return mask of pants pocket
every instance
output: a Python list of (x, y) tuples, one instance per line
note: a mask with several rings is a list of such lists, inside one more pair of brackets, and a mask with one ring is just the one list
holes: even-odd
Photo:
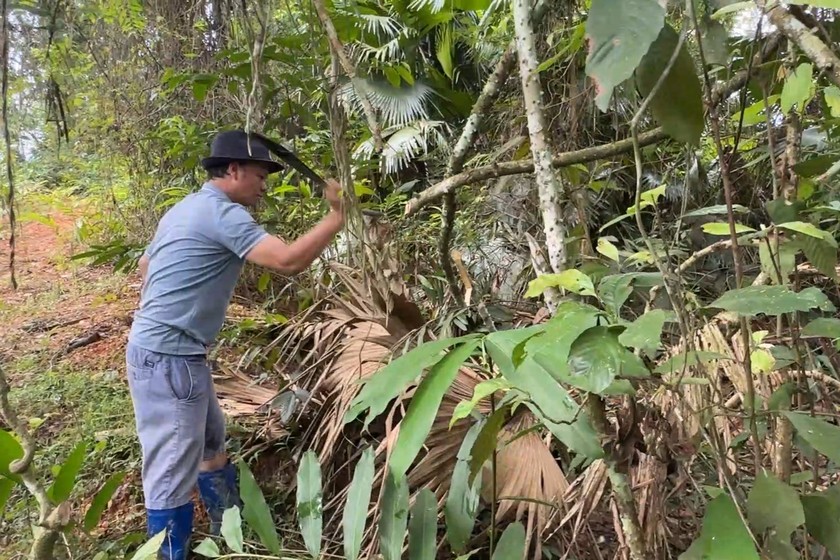
[(169, 388), (172, 394), (178, 401), (187, 402), (198, 399), (205, 392), (206, 377), (209, 377), (209, 372), (206, 363), (197, 360), (183, 359), (176, 359), (171, 361), (166, 377)]

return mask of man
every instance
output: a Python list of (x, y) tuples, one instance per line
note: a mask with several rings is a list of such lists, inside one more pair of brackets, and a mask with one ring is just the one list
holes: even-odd
[(324, 193), (331, 210), (314, 228), (289, 245), (266, 232), (247, 211), (266, 192), (265, 178), (283, 167), (271, 159), (268, 149), (256, 138), (240, 130), (220, 133), (213, 141), (210, 157), (201, 160), (210, 177), (200, 191), (187, 196), (164, 215), (155, 234), (138, 265), (143, 281), (139, 308), (135, 315), (126, 350), (127, 374), (142, 452), (142, 478), (149, 536), (168, 528), (168, 537), (161, 548), (162, 556), (173, 560), (185, 559), (194, 520), (191, 494), (196, 484), (211, 521), (211, 531), (218, 534), (224, 509), (240, 505), (236, 469), (225, 453), (225, 421), (214, 391), (206, 353), (222, 327), (227, 307), (245, 260), (288, 275), (303, 271), (320, 255), (344, 224), (339, 184), (329, 179)]

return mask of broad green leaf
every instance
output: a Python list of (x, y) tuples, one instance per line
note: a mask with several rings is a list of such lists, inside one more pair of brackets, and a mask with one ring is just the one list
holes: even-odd
[(115, 492), (119, 487), (126, 475), (125, 471), (120, 471), (111, 475), (94, 497), (86, 513), (83, 524), (85, 531), (91, 531), (98, 525), (102, 515), (108, 503)]
[[(608, 327), (598, 326), (589, 329), (577, 338), (572, 345), (568, 360), (568, 374), (558, 365), (554, 366), (564, 381), (586, 391), (601, 394), (613, 381), (619, 375), (629, 377), (643, 377), (650, 374), (642, 361), (619, 342), (617, 333)], [(548, 370), (553, 364), (541, 362), (541, 354), (534, 358)]]
[[(731, 235), (729, 223), (723, 222), (710, 222), (702, 225), (701, 228), (703, 232), (712, 235), (716, 235), (727, 236)], [(756, 230), (742, 224), (736, 223), (735, 228), (736, 234), (753, 232)]]
[(821, 239), (825, 241), (837, 249), (837, 242), (829, 232), (824, 231), (810, 223), (799, 221), (794, 221), (780, 224), (777, 227), (797, 232), (814, 238)]
[(817, 336), (835, 339), (840, 338), (840, 319), (834, 318), (817, 318), (808, 323), (802, 330), (801, 334), (804, 336)]
[(438, 36), (436, 56), (446, 76), (451, 80), (453, 79), (452, 40), (452, 28), (448, 25), (442, 25)]
[(722, 66), (726, 66), (729, 61), (728, 36), (727, 28), (720, 22), (704, 16), (701, 25), (703, 36), (702, 43), (707, 64), (716, 64)]
[(619, 253), (618, 248), (607, 239), (602, 237), (598, 239), (598, 240), (596, 249), (599, 253), (612, 260), (619, 263)]
[(764, 314), (773, 316), (796, 311), (808, 311), (813, 308), (818, 308), (825, 311), (834, 311), (834, 307), (822, 291), (814, 287), (807, 288), (799, 292), (794, 292), (785, 286), (750, 286), (745, 288), (729, 290), (708, 306), (746, 315)]
[(794, 172), (801, 177), (805, 177), (810, 178), (818, 176), (829, 170), (837, 161), (837, 156), (831, 155), (818, 155), (800, 161), (792, 167)]
[(807, 5), (813, 7), (818, 7), (832, 9), (836, 10), (840, 10), (840, 0), (786, 0), (786, 4), (790, 4)]
[(756, 7), (753, 1), (741, 1), (739, 2), (735, 2), (721, 8), (713, 13), (711, 17), (715, 20), (720, 20), (725, 16), (746, 9), (750, 9)]
[(665, 322), (674, 319), (674, 313), (660, 309), (655, 309), (639, 317), (632, 323), (627, 328), (618, 338), (619, 342), (626, 346), (643, 350), (654, 351), (658, 349), (661, 343), (661, 335)]
[[(655, 119), (667, 134), (676, 140), (697, 146), (705, 123), (700, 81), (697, 76), (692, 59), (685, 45), (683, 45), (673, 66), (652, 99), (649, 106)], [(642, 97), (648, 97), (666, 69), (679, 40), (678, 35), (670, 25), (666, 23), (659, 32), (658, 36), (642, 59), (636, 72), (636, 82)]]
[(768, 276), (774, 284), (779, 284), (779, 271), (781, 274), (782, 284), (786, 283), (789, 276), (794, 270), (796, 265), (795, 260), (799, 249), (796, 244), (788, 242), (779, 243), (777, 255), (770, 252), (775, 252), (775, 247), (772, 242), (768, 248), (768, 244), (763, 242), (759, 244), (759, 255), (761, 268)]
[(572, 450), (589, 458), (596, 459), (603, 456), (603, 451), (587, 415), (583, 413), (579, 414), (579, 406), (564, 388), (540, 365), (530, 356), (526, 356), (520, 365), (514, 366), (511, 357), (514, 347), (542, 329), (537, 326), (491, 333), (486, 339), (486, 348), (492, 359), (502, 374), (514, 387), (527, 395), (531, 402), (525, 403), (545, 424), (556, 438)]
[(480, 430), (475, 439), (470, 452), (468, 484), (472, 485), (484, 464), (490, 459), (498, 444), (498, 435), (505, 422), (510, 409), (508, 405), (494, 411), (483, 425)]
[(826, 456), (836, 464), (840, 464), (840, 428), (821, 419), (802, 413), (787, 411), (781, 411), (789, 419), (800, 437), (816, 450)]
[(542, 274), (530, 282), (525, 297), (537, 297), (543, 293), (547, 288), (554, 287), (561, 288), (580, 295), (586, 295), (595, 296), (594, 286), (591, 280), (587, 275), (576, 269), (569, 269), (557, 274)]
[(808, 100), (813, 94), (814, 90), (813, 73), (813, 66), (809, 63), (802, 63), (795, 69), (793, 73), (786, 78), (781, 95), (780, 106), (783, 113), (788, 113), (792, 108), (797, 107), (800, 112), (802, 112)]
[(0, 475), (0, 519), (2, 519), (5, 510), (5, 506), (16, 484), (16, 482), (10, 479)]
[(831, 116), (834, 118), (840, 118), (840, 88), (834, 85), (826, 87), (823, 91), (825, 101), (829, 108)]
[(800, 497), (805, 516), (805, 521), (808, 533), (834, 555), (840, 555), (840, 488), (833, 486), (824, 491)]
[(132, 557), (132, 560), (152, 560), (156, 558), (165, 538), (167, 535), (165, 528), (152, 537), (139, 548)]
[(24, 453), (23, 449), (19, 442), (10, 432), (0, 429), (0, 475), (20, 483), (20, 477), (17, 475), (12, 475), (9, 469), (11, 463), (23, 457)]
[(546, 323), (543, 332), (529, 339), (515, 348), (514, 355), (521, 347), (523, 356), (513, 356), (515, 365), (519, 365), (525, 355), (536, 356), (542, 356), (561, 364), (566, 362), (572, 345), (578, 336), (590, 328), (596, 326), (599, 310), (592, 306), (573, 301), (568, 301), (560, 304), (557, 308), (553, 318)]
[(751, 366), (754, 373), (769, 373), (773, 371), (775, 367), (775, 359), (771, 353), (766, 349), (763, 348), (759, 348), (751, 352)]
[(614, 316), (619, 317), (621, 308), (633, 291), (633, 286), (648, 288), (653, 286), (662, 284), (662, 276), (658, 273), (626, 273), (622, 274), (605, 276), (599, 283), (598, 288), (598, 296), (606, 310)]
[(715, 498), (708, 504), (704, 518), (700, 536), (684, 554), (680, 555), (680, 560), (701, 560), (705, 559), (724, 560), (760, 560), (749, 532), (744, 525), (733, 501), (727, 494), (721, 494)]
[(758, 475), (749, 495), (747, 506), (747, 514), (750, 524), (757, 532), (761, 533), (768, 529), (775, 529), (781, 537), (788, 541), (791, 533), (800, 525), (805, 524), (805, 516), (802, 505), (798, 499), (799, 495), (793, 488), (780, 481), (771, 473), (764, 471)]
[(385, 560), (400, 560), (402, 556), (402, 549), (405, 537), (408, 520), (409, 500), (408, 482), (403, 476), (398, 482), (391, 476), (386, 476), (384, 482), (384, 491), (381, 503), (381, 513), (379, 525), (380, 550)]
[(299, 523), (306, 548), (310, 555), (314, 558), (319, 558), (321, 546), (322, 528), (322, 486), (321, 469), (317, 454), (310, 449), (303, 456), (297, 472), (297, 483), (296, 504)]
[(819, 239), (809, 236), (798, 236), (794, 244), (801, 248), (806, 258), (819, 272), (832, 279), (836, 279), (836, 270), (838, 258), (836, 245), (826, 241), (825, 239)]
[(421, 382), (412, 398), (405, 416), (401, 422), (398, 436), (389, 460), (389, 468), (393, 476), (399, 478), (407, 472), (422, 447), (438, 413), (443, 397), (457, 375), (464, 362), (468, 359), (479, 342), (476, 338), (462, 344), (446, 354), (442, 360), (433, 366), (428, 374)]
[(275, 555), (280, 555), (281, 545), (276, 531), (276, 527), (270, 510), (265, 500), (264, 496), (247, 464), (241, 458), (238, 462), (239, 470), (240, 494), (243, 504), (242, 516), (250, 528), (256, 532), (264, 546)]
[(342, 523), (344, 538), (344, 552), (346, 560), (357, 560), (359, 555), (369, 507), (374, 474), (374, 450), (370, 446), (365, 449), (355, 469), (353, 478), (349, 488), (342, 519)]
[(732, 358), (720, 353), (705, 351), (686, 351), (671, 357), (656, 367), (653, 372), (663, 374), (680, 374), (687, 368), (693, 368), (705, 363), (720, 360), (731, 360)]
[(234, 505), (233, 507), (226, 509), (223, 513), (221, 530), (221, 534), (225, 541), (225, 543), (233, 552), (244, 553), (243, 544), (242, 521), (238, 506)]
[[(693, 217), (697, 217), (722, 214), (723, 215), (728, 214), (727, 205), (714, 205), (712, 206), (706, 207), (690, 211), (683, 214), (682, 218)], [(741, 205), (733, 204), (733, 212), (742, 213), (747, 213), (749, 209)]]
[(213, 539), (208, 537), (202, 540), (193, 550), (197, 554), (199, 554), (205, 557), (214, 558), (221, 556), (218, 546)]
[(589, 44), (589, 51), (586, 62), (586, 74), (595, 80), (597, 89), (596, 104), (601, 111), (606, 111), (615, 87), (631, 77), (634, 71), (651, 45), (656, 39), (663, 26), (665, 13), (664, 7), (656, 0), (592, 0), (586, 25), (586, 34)]
[(469, 462), (473, 445), (483, 426), (483, 422), (478, 422), (473, 425), (467, 433), (459, 449), (455, 468), (450, 483), (450, 487), (444, 507), (444, 513), (446, 524), (446, 537), (453, 551), (459, 554), (464, 554), (473, 530), (478, 510), (482, 477), (476, 477), (473, 484), (468, 483), (470, 473)]
[(424, 487), (418, 494), (411, 509), (409, 525), (409, 560), (434, 560), (436, 556), (437, 512), (437, 501), (431, 490)]
[(47, 494), (53, 503), (58, 504), (67, 500), (70, 496), (75, 486), (76, 478), (82, 467), (87, 453), (87, 445), (83, 442), (79, 442), (61, 467), (51, 487), (47, 490)]
[(365, 427), (375, 418), (384, 411), (390, 401), (397, 396), (427, 368), (439, 362), (443, 358), (442, 351), (456, 344), (465, 342), (481, 337), (477, 334), (456, 338), (442, 339), (422, 344), (389, 363), (365, 381), (362, 388), (352, 402), (350, 407), (344, 418), (345, 423), (350, 422), (359, 416), (365, 409), (369, 411), (364, 423)]
[(472, 397), (470, 401), (463, 401), (458, 403), (455, 408), (449, 425), (450, 429), (458, 420), (468, 417), (481, 400), (498, 391), (505, 391), (510, 389), (511, 385), (504, 379), (498, 378), (483, 381), (476, 386)]
[(257, 288), (260, 293), (264, 293), (268, 287), (271, 280), (270, 272), (266, 271), (261, 274), (258, 281)]
[(482, 11), (487, 9), (491, 5), (491, 0), (454, 0), (454, 7), (459, 10), (470, 11)]
[(800, 220), (800, 216), (805, 207), (804, 203), (797, 201), (790, 201), (784, 198), (780, 198), (766, 202), (765, 207), (773, 223), (778, 224), (786, 223)]
[(504, 531), (496, 546), (491, 560), (519, 560), (524, 557), (525, 549), (525, 530), (523, 526), (520, 522), (516, 522), (509, 525)]
[(750, 126), (758, 124), (764, 124), (767, 119), (765, 111), (766, 107), (770, 107), (772, 111), (773, 105), (778, 101), (780, 96), (777, 95), (767, 96), (766, 105), (763, 98), (747, 107), (742, 112), (737, 112), (730, 117), (735, 126), (742, 121), (744, 126)]

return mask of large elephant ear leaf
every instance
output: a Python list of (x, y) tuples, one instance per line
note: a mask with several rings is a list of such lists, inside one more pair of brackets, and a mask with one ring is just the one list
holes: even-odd
[(586, 25), (586, 34), (589, 44), (589, 52), (586, 63), (586, 74), (595, 80), (597, 88), (596, 104), (603, 112), (608, 108), (614, 88), (631, 77), (650, 46), (657, 38), (664, 23), (665, 10), (659, 0), (592, 0), (591, 7)]

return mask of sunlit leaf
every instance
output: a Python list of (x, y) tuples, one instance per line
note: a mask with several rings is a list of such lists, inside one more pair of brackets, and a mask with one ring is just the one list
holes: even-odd
[(317, 454), (310, 449), (303, 456), (297, 474), (297, 485), (296, 504), (300, 528), (308, 552), (314, 558), (318, 558), (320, 554), (322, 530), (322, 492), (321, 469)]
[(344, 552), (346, 560), (358, 560), (369, 506), (374, 474), (374, 451), (372, 447), (367, 447), (356, 466), (351, 484), (348, 490), (347, 497), (342, 519), (342, 523), (344, 538)]
[(657, 0), (592, 0), (586, 27), (586, 36), (589, 41), (589, 52), (586, 63), (586, 74), (594, 79), (597, 87), (596, 105), (603, 111), (607, 110), (614, 88), (630, 77), (658, 35), (664, 23), (665, 9)]
[[(726, 236), (731, 235), (729, 223), (724, 222), (710, 222), (702, 225), (701, 228), (704, 232), (713, 235), (724, 235)], [(736, 223), (735, 228), (736, 233), (743, 233), (754, 232), (754, 229), (742, 224)]]
[(23, 457), (24, 451), (22, 447), (18, 441), (10, 432), (0, 429), (0, 475), (4, 476), (11, 479), (19, 482), (21, 478), (17, 475), (12, 475), (9, 469), (11, 463)]
[(786, 79), (781, 93), (780, 106), (783, 113), (787, 113), (796, 106), (801, 113), (804, 109), (805, 105), (812, 95), (814, 91), (813, 74), (813, 66), (809, 63), (801, 63)]
[(602, 237), (598, 239), (596, 249), (599, 253), (612, 260), (619, 263), (619, 252), (617, 247), (611, 243), (608, 239)]
[(166, 528), (157, 533), (140, 547), (134, 554), (131, 560), (152, 560), (157, 557), (159, 551), (167, 535)]
[(463, 364), (470, 356), (480, 341), (472, 338), (449, 352), (441, 361), (434, 365), (415, 391), (405, 416), (401, 422), (398, 436), (389, 460), (389, 469), (393, 476), (399, 478), (406, 473), (423, 445), (436, 417), (444, 395), (454, 380)]
[(540, 295), (547, 289), (551, 287), (561, 288), (577, 294), (595, 296), (594, 286), (591, 279), (584, 273), (576, 269), (569, 269), (560, 273), (554, 274), (542, 274), (530, 282), (525, 297), (536, 297)]
[(763, 314), (772, 316), (797, 311), (808, 311), (814, 307), (826, 311), (834, 311), (834, 307), (823, 292), (814, 287), (807, 288), (799, 292), (794, 292), (785, 286), (751, 286), (744, 288), (729, 290), (708, 306), (747, 315)]
[(238, 506), (234, 506), (225, 510), (223, 514), (221, 529), (221, 534), (225, 541), (225, 544), (232, 550), (239, 553), (244, 553), (243, 544), (242, 521)]
[(216, 558), (222, 555), (221, 554), (217, 544), (213, 539), (208, 537), (202, 540), (193, 550), (195, 553), (208, 558)]
[(454, 409), (450, 423), (450, 428), (459, 420), (468, 417), (481, 400), (498, 391), (504, 391), (511, 387), (509, 383), (503, 379), (500, 378), (496, 379), (491, 379), (483, 381), (477, 385), (474, 389), (473, 395), (470, 401), (465, 401), (459, 402)]

